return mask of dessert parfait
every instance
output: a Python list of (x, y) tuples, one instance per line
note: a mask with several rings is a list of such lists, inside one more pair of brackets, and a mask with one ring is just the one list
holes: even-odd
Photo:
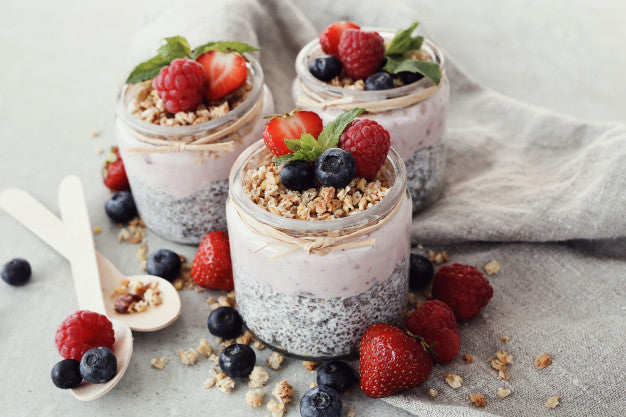
[(321, 34), (319, 40), (313, 40), (302, 49), (296, 59), (297, 76), (293, 84), (292, 93), (296, 105), (317, 111), (325, 121), (332, 120), (345, 109), (361, 107), (368, 111), (362, 116), (381, 123), (390, 133), (393, 147), (405, 161), (407, 172), (407, 186), (412, 195), (413, 211), (417, 212), (437, 199), (443, 190), (445, 173), (445, 156), (442, 138), (444, 132), (449, 98), (449, 85), (444, 72), (444, 56), (433, 42), (420, 36), (411, 36), (418, 23), (399, 31), (363, 29), (351, 22), (342, 21), (330, 25)]
[(226, 228), (224, 206), (228, 191), (228, 173), (237, 156), (261, 134), (263, 127), (261, 115), (273, 112), (273, 100), (270, 92), (264, 84), (263, 72), (257, 60), (248, 53), (257, 49), (244, 43), (231, 41), (210, 42), (191, 50), (185, 38), (178, 37), (167, 38), (155, 57), (137, 66), (131, 73), (119, 93), (116, 105), (116, 134), (121, 154), (138, 212), (147, 226), (167, 239), (182, 243), (195, 244), (210, 230)]
[(406, 188), (406, 172), (403, 161), (390, 146), (389, 132), (374, 120), (356, 119), (365, 109), (353, 109), (342, 114), (324, 128), (321, 119), (315, 112), (296, 110), (289, 114), (275, 117), (266, 124), (263, 139), (243, 152), (233, 166), (230, 177), (230, 197), (226, 206), (234, 282), (238, 308), (248, 329), (260, 340), (278, 350), (295, 356), (317, 360), (349, 355), (358, 351), (358, 343), (364, 331), (374, 322), (397, 321), (408, 293), (408, 279), (411, 214), (411, 198)]

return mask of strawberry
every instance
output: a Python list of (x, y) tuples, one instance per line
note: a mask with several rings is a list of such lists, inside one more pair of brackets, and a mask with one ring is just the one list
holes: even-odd
[(211, 50), (199, 56), (196, 60), (201, 64), (204, 69), (204, 74), (207, 81), (207, 86), (204, 92), (204, 97), (208, 100), (218, 100), (238, 89), (246, 81), (247, 75), (247, 70), (246, 61), (241, 54), (234, 52), (227, 53)]
[(335, 56), (338, 56), (338, 47), (341, 36), (346, 29), (354, 29), (359, 30), (360, 26), (348, 21), (340, 21), (331, 24), (323, 30), (319, 38), (319, 41), (323, 51), (327, 54)]
[(112, 147), (110, 152), (107, 156), (102, 170), (102, 174), (104, 185), (112, 191), (125, 191), (130, 189), (130, 187), (123, 162), (117, 147)]
[(286, 145), (284, 139), (300, 139), (301, 133), (308, 133), (317, 139), (320, 133), (323, 129), (323, 123), (321, 118), (315, 112), (307, 111), (295, 110), (291, 112), (283, 115), (277, 115), (273, 117), (267, 122), (263, 131), (263, 139), (267, 148), (276, 156), (281, 156), (292, 152)]
[(229, 291), (234, 289), (233, 280), (232, 265), (230, 255), (229, 240), (227, 235), (222, 231), (214, 231), (207, 234), (203, 239), (198, 248), (192, 264), (191, 275), (196, 284), (204, 288)]
[(404, 390), (415, 387), (423, 383), (430, 375), (433, 365), (432, 361), (419, 340), (400, 329), (389, 324), (377, 323), (368, 328), (360, 341), (360, 383), (362, 391), (367, 395), (373, 398), (379, 398), (389, 396)]

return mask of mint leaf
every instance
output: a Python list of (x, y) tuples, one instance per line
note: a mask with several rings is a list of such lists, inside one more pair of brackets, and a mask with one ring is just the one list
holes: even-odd
[(387, 62), (383, 69), (391, 74), (395, 74), (406, 71), (411, 72), (415, 72), (423, 75), (437, 85), (439, 85), (441, 78), (441, 70), (435, 62), (415, 60), (403, 55), (394, 55), (392, 56), (387, 56)]
[(318, 141), (320, 147), (324, 150), (331, 148), (337, 147), (341, 135), (345, 129), (358, 115), (362, 114), (366, 110), (363, 108), (354, 108), (341, 114), (333, 121), (326, 126), (320, 134), (317, 141)]
[(227, 52), (240, 52), (238, 53), (253, 52), (259, 49), (246, 43), (237, 41), (219, 41), (217, 42), (209, 42), (196, 48), (193, 53), (193, 59), (195, 59), (204, 53), (211, 50), (215, 50), (226, 53)]
[(164, 58), (169, 63), (175, 59), (190, 57), (191, 53), (191, 49), (188, 42), (184, 37), (178, 36), (173, 36), (175, 37), (164, 38), (165, 44), (158, 48), (158, 52), (160, 56)]
[(133, 70), (128, 77), (125, 82), (127, 84), (134, 84), (148, 80), (154, 77), (159, 73), (160, 69), (169, 64), (169, 61), (165, 60), (162, 56), (158, 55), (149, 60), (139, 64)]
[(412, 33), (419, 24), (415, 21), (407, 30), (398, 30), (392, 40), (386, 48), (385, 54), (387, 55), (402, 54), (420, 49), (423, 42), (423, 37), (421, 36), (411, 37)]

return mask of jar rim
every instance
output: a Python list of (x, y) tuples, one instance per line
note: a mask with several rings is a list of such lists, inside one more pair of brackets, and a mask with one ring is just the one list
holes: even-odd
[(249, 76), (252, 82), (252, 88), (243, 102), (233, 109), (224, 115), (212, 120), (194, 125), (172, 126), (159, 125), (147, 122), (133, 116), (128, 110), (126, 104), (126, 97), (128, 89), (133, 86), (122, 82), (117, 95), (115, 106), (116, 115), (124, 122), (134, 129), (141, 132), (167, 137), (172, 137), (190, 135), (210, 131), (223, 125), (236, 120), (253, 107), (256, 102), (260, 99), (264, 84), (264, 74), (261, 66), (258, 60), (252, 55), (248, 53), (241, 54), (246, 58)]

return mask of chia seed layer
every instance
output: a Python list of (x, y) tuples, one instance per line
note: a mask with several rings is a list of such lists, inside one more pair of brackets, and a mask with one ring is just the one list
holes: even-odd
[(274, 348), (295, 356), (318, 359), (322, 359), (344, 356), (357, 353), (360, 338), (368, 327), (377, 322), (398, 321), (408, 293), (408, 251), (397, 263), (387, 280), (374, 284), (362, 293), (350, 297), (314, 298), (303, 295), (287, 295), (276, 290), (265, 284), (260, 284), (252, 276), (242, 276), (234, 265), (234, 280), (238, 309), (250, 331), (263, 342)]
[(446, 162), (445, 149), (442, 141), (440, 140), (430, 146), (418, 150), (405, 162), (407, 171), (407, 187), (412, 195), (413, 213), (423, 209), (438, 199), (444, 187)]

